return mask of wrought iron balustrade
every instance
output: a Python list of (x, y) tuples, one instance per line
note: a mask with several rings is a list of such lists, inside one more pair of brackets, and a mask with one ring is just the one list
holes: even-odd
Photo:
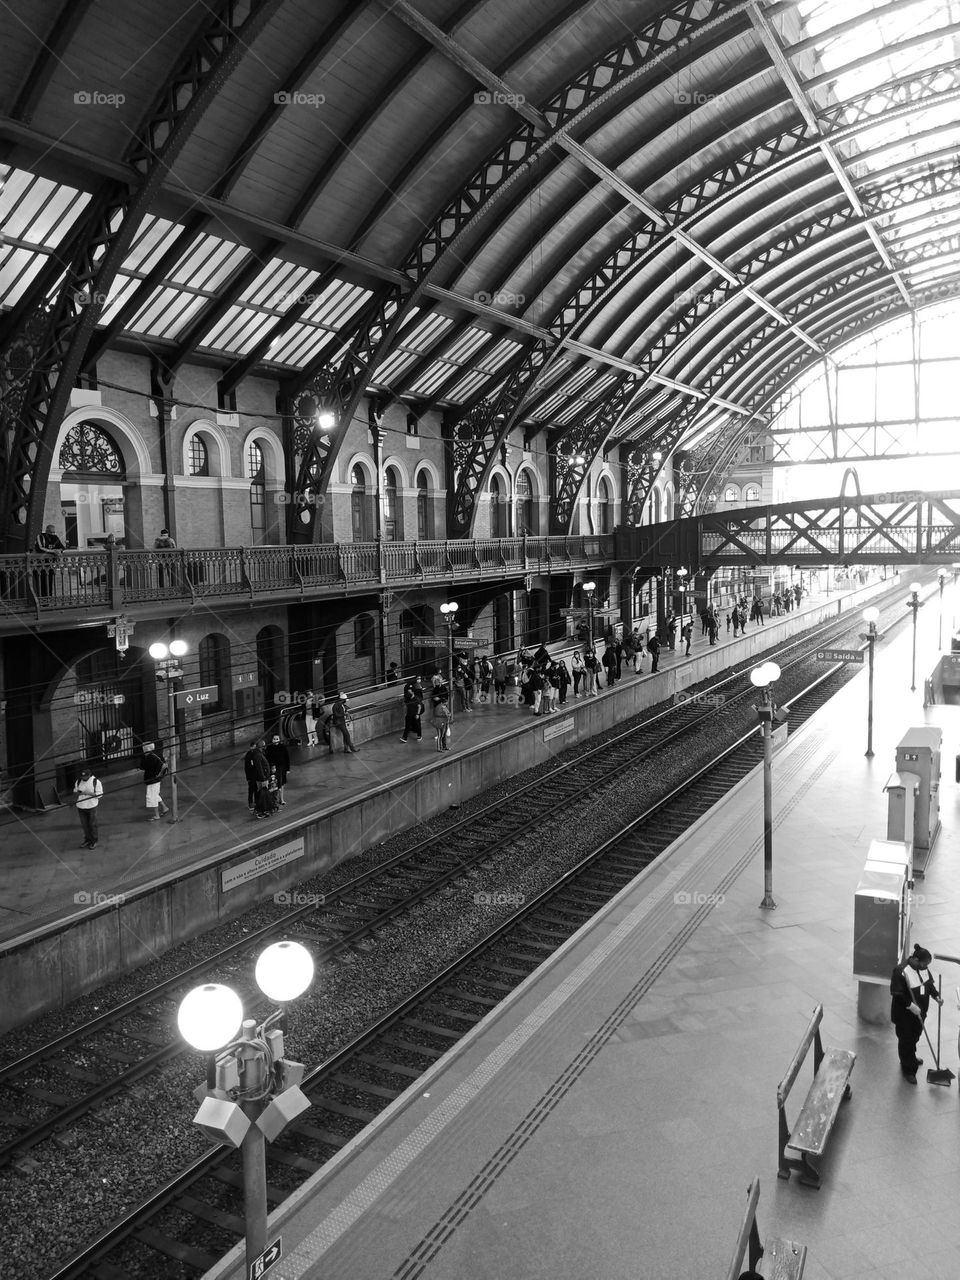
[(0, 617), (53, 614), (95, 608), (119, 612), (128, 606), (170, 602), (190, 604), (199, 599), (301, 598), (314, 590), (423, 582), (543, 573), (580, 564), (613, 560), (613, 536), (426, 541), (121, 551), (66, 551), (57, 555), (0, 556)]

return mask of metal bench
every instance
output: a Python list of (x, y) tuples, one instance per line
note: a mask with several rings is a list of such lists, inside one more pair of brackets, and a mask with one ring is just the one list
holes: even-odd
[(725, 1280), (737, 1280), (744, 1268), (744, 1258), (747, 1253), (746, 1266), (769, 1280), (801, 1280), (806, 1260), (807, 1246), (785, 1239), (771, 1239), (762, 1245), (756, 1220), (756, 1212), (759, 1196), (759, 1178), (755, 1177), (748, 1188), (748, 1204), (732, 1259)]
[[(817, 1004), (806, 1031), (787, 1072), (777, 1089), (779, 1120), (779, 1178), (789, 1179), (792, 1169), (799, 1169), (802, 1183), (819, 1188), (821, 1181), (819, 1173), (810, 1158), (822, 1156), (843, 1100), (851, 1096), (849, 1080), (856, 1058), (855, 1053), (841, 1049), (823, 1050), (819, 1027), (823, 1016), (823, 1006)], [(812, 1043), (814, 1047), (814, 1079), (792, 1131), (788, 1127), (785, 1112), (786, 1100)]]

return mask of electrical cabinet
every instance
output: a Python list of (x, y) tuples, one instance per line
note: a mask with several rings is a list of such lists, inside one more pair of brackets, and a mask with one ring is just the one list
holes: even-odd
[(913, 839), (913, 863), (915, 875), (921, 877), (940, 828), (939, 801), (942, 731), (936, 726), (922, 726), (909, 729), (896, 748), (896, 770), (899, 775), (912, 774), (918, 779), (914, 808)]

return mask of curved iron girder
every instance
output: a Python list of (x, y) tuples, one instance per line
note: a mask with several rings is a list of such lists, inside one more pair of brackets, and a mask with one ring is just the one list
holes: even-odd
[[(489, 211), (492, 204), (527, 170), (529, 165), (555, 145), (557, 131), (576, 126), (624, 84), (670, 55), (676, 48), (746, 11), (748, 0), (676, 0), (666, 10), (651, 17), (641, 29), (594, 61), (540, 109), (554, 132), (542, 139), (532, 125), (525, 121), (473, 174), (451, 203), (447, 204), (411, 251), (401, 269), (416, 285), (405, 297), (397, 284), (382, 290), (371, 310), (370, 329), (348, 350), (334, 376), (328, 395), (341, 425), (329, 440), (314, 440), (301, 466), (297, 489), (325, 492), (336, 455), (364, 390), (364, 377), (389, 354), (406, 314), (421, 301), (423, 285), (444, 254), (452, 252), (469, 224)], [(293, 385), (291, 400), (296, 401), (310, 386), (312, 374)], [(460, 519), (454, 503), (453, 529), (470, 524), (476, 495), (471, 495), (468, 520)], [(503, 394), (492, 397), (498, 403)]]
[[(657, 236), (654, 223), (643, 225), (617, 252), (621, 257), (625, 248), (627, 260), (599, 296), (595, 296), (582, 308), (583, 287), (571, 301), (577, 315), (569, 316), (570, 303), (548, 326), (557, 336), (566, 335), (575, 324), (583, 323), (602, 301), (606, 304), (610, 288), (619, 289), (649, 255), (685, 220), (689, 222), (704, 213), (729, 196), (731, 186), (750, 185), (759, 170), (762, 175), (775, 171), (782, 158), (777, 153), (786, 138), (796, 144), (786, 165), (817, 151), (818, 143), (805, 124), (799, 124), (773, 139), (774, 163), (758, 166), (750, 163), (756, 148), (747, 153), (748, 172), (738, 172), (732, 184), (728, 178), (733, 162), (725, 162), (718, 173), (712, 173), (662, 211), (667, 218), (667, 235)], [(890, 82), (879, 90), (887, 116), (896, 117), (911, 113), (917, 106), (949, 101), (960, 95), (955, 78), (950, 77), (947, 88), (943, 88), (942, 79), (922, 73)], [(493, 458), (525, 407), (524, 395), (510, 394), (514, 409), (506, 418), (501, 418), (502, 403), (496, 406), (496, 415), (481, 436), (476, 414), (471, 415), (469, 430), (476, 441), (476, 455)], [(480, 488), (486, 481), (489, 467), (479, 471), (471, 457), (455, 490), (454, 527), (461, 533), (468, 531), (475, 508), (475, 494), (468, 497), (463, 488), (472, 484)], [(854, 120), (837, 127), (835, 132), (847, 139), (876, 125), (875, 115), (865, 103)], [(517, 375), (528, 377), (528, 388), (546, 370), (545, 354), (533, 348), (528, 368)], [(638, 254), (635, 242), (638, 234), (647, 240)], [(499, 431), (490, 430), (494, 420), (501, 423)]]
[(31, 297), (25, 314), (18, 309), (16, 325), (20, 333), (40, 336), (39, 358), (32, 362), (18, 332), (3, 352), (3, 377), (13, 382), (4, 388), (5, 481), (2, 506), (7, 547), (20, 550), (31, 545), (42, 524), (44, 498), (57, 431), (103, 304), (142, 217), (147, 213), (175, 157), (226, 80), (245, 55), (251, 43), (281, 6), (283, 0), (225, 0), (204, 12), (203, 22), (176, 70), (169, 77), (123, 158), (138, 176), (134, 186), (111, 184), (93, 201), (84, 225), (84, 240), (61, 273), (63, 285), (56, 296)]

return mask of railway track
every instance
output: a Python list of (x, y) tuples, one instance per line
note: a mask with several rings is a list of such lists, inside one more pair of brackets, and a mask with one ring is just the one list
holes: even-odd
[[(756, 765), (763, 753), (754, 727), (670, 792), (416, 993), (311, 1072), (302, 1085), (314, 1105), (268, 1149), (268, 1196), (272, 1208), (354, 1136), (542, 962)], [(55, 1280), (91, 1275), (106, 1280), (121, 1276), (191, 1277), (206, 1269), (242, 1236), (241, 1177), (237, 1152), (215, 1147), (55, 1273)], [(609, 748), (627, 753), (633, 766), (648, 752), (665, 746), (666, 712), (644, 725), (629, 729), (586, 754), (610, 776)], [(489, 843), (518, 839), (517, 828), (505, 828), (502, 803), (473, 816), (488, 824), (485, 835), (474, 834), (476, 849), (465, 851), (454, 874), (444, 870), (445, 885), (465, 877), (476, 862), (489, 855)], [(789, 701), (792, 731), (823, 702), (838, 679), (836, 667), (805, 681)], [(819, 634), (791, 659), (780, 652), (784, 683), (810, 659), (810, 651), (858, 624), (850, 619)], [(717, 708), (684, 702), (682, 724), (669, 730), (677, 739), (712, 716)], [(369, 915), (364, 925), (374, 934), (383, 921), (369, 887), (351, 901)], [(552, 810), (571, 805), (570, 790), (551, 798)], [(725, 705), (756, 692), (750, 687), (735, 693), (729, 688)], [(569, 765), (548, 774), (547, 783), (570, 777)], [(744, 677), (740, 671), (711, 687), (716, 690)], [(530, 824), (543, 824), (547, 809), (527, 818)], [(644, 744), (644, 728), (656, 735), (655, 748)], [(592, 793), (597, 781), (581, 779), (577, 786)], [(439, 837), (449, 851), (450, 830)], [(384, 875), (382, 867), (362, 879)], [(517, 794), (529, 802), (529, 788)]]
[[(244, 982), (237, 972), (244, 956), (280, 935), (298, 938), (317, 952), (317, 963), (330, 963), (355, 952), (387, 925), (489, 858), (490, 851), (518, 841), (559, 812), (604, 788), (618, 772), (708, 724), (717, 715), (719, 702), (728, 709), (754, 692), (744, 677), (753, 662), (736, 665), (700, 693), (706, 700), (681, 702), (609, 734), (519, 790), (505, 803), (491, 804), (323, 896), (323, 902), (295, 908), (249, 936), (0, 1069), (0, 1166), (22, 1159), (34, 1146), (67, 1129), (120, 1092), (144, 1081), (187, 1049), (171, 1032), (179, 999), (194, 983), (214, 972), (220, 981)], [(785, 674), (806, 656), (812, 644), (824, 645), (850, 629), (850, 621), (841, 617), (777, 649)]]

